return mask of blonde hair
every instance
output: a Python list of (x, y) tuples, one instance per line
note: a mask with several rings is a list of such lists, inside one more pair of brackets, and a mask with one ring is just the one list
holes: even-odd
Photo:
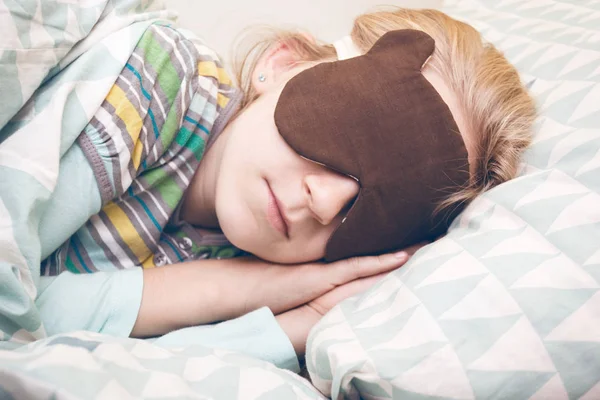
[[(421, 10), (395, 8), (362, 15), (355, 20), (351, 36), (357, 47), (363, 52), (367, 52), (380, 37), (389, 31), (401, 29), (414, 29), (424, 31), (436, 41), (435, 51), (428, 63), (442, 78), (458, 99), (458, 105), (468, 128), (470, 146), (469, 153), (471, 178), (468, 185), (445, 199), (439, 206), (439, 210), (468, 203), (481, 193), (516, 176), (521, 156), (530, 143), (532, 136), (532, 126), (536, 116), (535, 103), (522, 83), (516, 70), (492, 44), (484, 42), (479, 32), (469, 25), (454, 19), (439, 11), (427, 9)], [(284, 43), (294, 51), (299, 62), (323, 62), (337, 59), (334, 46), (316, 42), (299, 32), (273, 30), (255, 42), (248, 52), (235, 62), (237, 80), (245, 94), (245, 106), (258, 97), (251, 84), (251, 79), (257, 62), (267, 49), (276, 43)]]

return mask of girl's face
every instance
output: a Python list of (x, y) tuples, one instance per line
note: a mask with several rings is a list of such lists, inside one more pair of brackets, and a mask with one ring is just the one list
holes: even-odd
[(323, 166), (303, 158), (290, 147), (280, 135), (274, 121), (274, 111), (284, 84), (275, 89), (263, 94), (226, 127), (220, 138), (222, 152), (216, 180), (215, 209), (221, 230), (234, 245), (259, 257), (278, 263), (301, 263), (324, 258), (327, 241), (348, 210), (359, 191), (359, 183), (352, 178), (338, 173)]
[[(200, 209), (208, 212), (208, 226), (214, 225), (215, 217), (221, 230), (234, 245), (266, 260), (279, 263), (301, 263), (324, 258), (327, 241), (348, 211), (359, 191), (359, 184), (352, 178), (341, 174), (301, 157), (281, 138), (274, 121), (274, 114), (278, 99), (288, 80), (309, 66), (292, 68), (278, 75), (275, 83), (228, 125), (204, 157), (202, 161), (199, 181), (207, 181), (205, 185), (192, 185), (190, 190), (198, 194)], [(427, 66), (422, 72), (448, 105), (459, 127), (468, 149), (472, 146), (468, 130), (456, 97), (440, 75)], [(197, 217), (196, 223), (202, 225), (201, 218)], [(210, 190), (199, 190), (200, 186)], [(198, 216), (198, 212), (190, 211)], [(202, 200), (203, 192), (206, 199)]]

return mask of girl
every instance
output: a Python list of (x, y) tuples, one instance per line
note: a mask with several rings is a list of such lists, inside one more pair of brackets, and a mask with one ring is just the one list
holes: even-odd
[[(157, 23), (146, 31), (105, 101), (80, 136), (72, 157), (85, 162), (92, 170), (103, 204), (70, 238), (57, 238), (41, 268), (48, 279), (36, 302), (49, 334), (79, 329), (139, 337), (161, 336), (160, 343), (192, 341), (243, 351), (297, 371), (309, 330), (336, 303), (369, 287), (384, 274), (401, 266), (419, 245), (392, 254), (372, 255), (410, 245), (442, 233), (439, 225), (483, 191), (515, 177), (521, 154), (530, 141), (535, 108), (515, 69), (471, 27), (434, 10), (393, 10), (362, 15), (356, 20), (350, 38), (335, 45), (321, 44), (305, 33), (279, 32), (257, 42), (237, 65), (237, 85), (232, 82), (212, 51), (175, 29)], [(337, 139), (327, 151), (319, 152), (341, 125), (347, 131), (365, 122), (366, 129), (384, 120), (394, 122), (373, 130), (372, 140), (388, 131), (386, 140), (398, 140), (391, 132), (401, 132), (401, 144), (388, 147), (389, 158), (379, 152), (367, 156), (367, 147), (345, 148), (349, 141)], [(395, 199), (412, 199), (418, 207), (428, 202), (423, 190), (433, 182), (439, 159), (449, 161), (437, 175), (451, 177), (456, 187), (425, 214), (397, 207)], [(396, 230), (400, 220), (407, 228), (428, 220), (429, 231), (400, 240)], [(390, 76), (413, 88), (378, 101), (381, 97)], [(68, 204), (70, 190), (59, 182), (52, 204)], [(381, 197), (375, 208), (366, 198), (367, 185), (372, 183)], [(413, 180), (386, 197), (390, 184), (408, 176)], [(352, 164), (366, 165), (380, 155), (382, 162), (352, 174)], [(398, 156), (398, 147), (415, 149)], [(430, 224), (432, 215), (442, 215), (437, 224)], [(296, 101), (306, 88), (307, 101)], [(228, 321), (208, 328), (200, 325)], [(380, 211), (381, 219), (369, 219)], [(49, 221), (42, 229), (52, 229)]]

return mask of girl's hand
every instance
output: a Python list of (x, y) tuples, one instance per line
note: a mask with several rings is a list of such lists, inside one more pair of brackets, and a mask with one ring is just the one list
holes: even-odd
[(408, 252), (400, 252), (374, 256), (355, 257), (330, 263), (313, 263), (283, 266), (279, 265), (273, 266), (271, 270), (265, 270), (262, 275), (247, 292), (246, 297), (250, 301), (245, 312), (264, 306), (269, 306), (275, 315), (309, 302), (346, 285), (350, 282), (387, 273), (402, 266), (408, 259)]
[[(336, 287), (330, 291), (299, 307), (281, 314), (276, 317), (280, 325), (291, 341), (297, 354), (300, 358), (304, 357), (306, 342), (309, 333), (313, 326), (329, 311), (340, 302), (355, 295), (364, 292), (388, 274), (386, 272), (353, 280), (345, 284)], [(405, 249), (409, 256), (428, 243), (422, 243)]]
[(269, 307), (274, 314), (279, 314), (307, 303), (339, 288), (339, 292), (334, 292), (317, 303), (327, 307), (330, 302), (339, 301), (336, 293), (344, 294), (349, 290), (343, 286), (350, 282), (383, 274), (402, 266), (409, 259), (406, 251), (394, 254), (350, 258), (327, 264), (318, 262), (295, 265), (284, 265), (274, 264), (252, 257), (223, 260), (202, 260), (144, 270), (144, 284), (141, 307), (131, 336), (139, 337), (161, 335), (180, 328), (236, 318), (249, 312), (265, 306)]

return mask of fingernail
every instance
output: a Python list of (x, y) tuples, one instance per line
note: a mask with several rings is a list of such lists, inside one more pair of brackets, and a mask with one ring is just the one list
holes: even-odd
[(401, 251), (394, 254), (395, 258), (400, 259), (402, 259), (407, 258), (408, 254), (404, 251)]

